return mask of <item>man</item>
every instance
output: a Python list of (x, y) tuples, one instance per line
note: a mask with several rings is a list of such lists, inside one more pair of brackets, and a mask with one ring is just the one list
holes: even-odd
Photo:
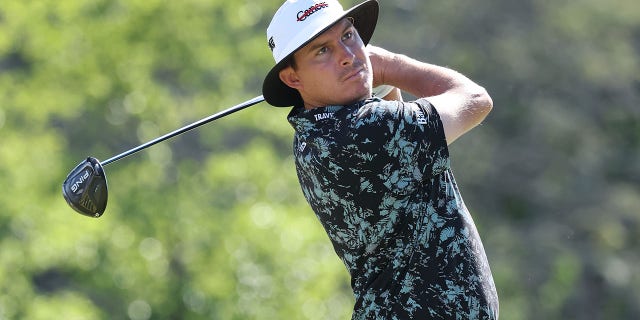
[[(275, 106), (294, 106), (287, 118), (295, 129), (294, 150), (297, 173), (304, 195), (325, 229), (336, 251), (351, 275), (355, 301), (353, 319), (494, 319), (498, 317), (498, 298), (484, 249), (473, 221), (460, 195), (450, 167), (447, 145), (481, 122), (492, 108), (492, 101), (484, 89), (456, 71), (420, 62), (373, 46), (365, 47), (371, 38), (378, 17), (378, 2), (368, 1), (345, 11), (336, 0), (288, 0), (279, 8), (267, 30), (267, 40), (277, 63), (264, 80), (263, 93), (266, 101)], [(373, 84), (392, 86), (393, 90), (385, 98), (393, 101), (372, 97)], [(409, 103), (400, 101), (399, 89), (421, 98)]]

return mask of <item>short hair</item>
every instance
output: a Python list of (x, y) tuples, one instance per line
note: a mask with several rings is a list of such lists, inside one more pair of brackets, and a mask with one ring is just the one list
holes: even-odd
[(284, 63), (285, 68), (287, 67), (291, 67), (292, 69), (297, 70), (297, 65), (295, 59), (294, 54), (289, 55), (291, 56), (285, 58)]

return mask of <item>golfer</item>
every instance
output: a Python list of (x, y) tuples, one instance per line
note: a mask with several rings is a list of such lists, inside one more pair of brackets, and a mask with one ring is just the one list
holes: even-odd
[[(277, 63), (264, 79), (263, 94), (267, 102), (278, 107), (293, 107), (287, 118), (295, 130), (294, 149), (296, 169), (303, 194), (325, 229), (338, 255), (350, 273), (355, 302), (352, 319), (498, 319), (498, 297), (486, 255), (477, 230), (460, 194), (450, 166), (448, 145), (482, 121), (492, 108), (492, 100), (484, 89), (461, 74), (449, 69), (425, 63), (372, 46), (366, 46), (373, 35), (378, 15), (378, 4), (375, 0), (364, 2), (346, 11), (336, 0), (287, 0), (276, 13), (267, 30), (267, 40)], [(400, 90), (421, 98), (411, 102), (402, 102)], [(373, 86), (386, 88), (377, 96), (372, 94)]]

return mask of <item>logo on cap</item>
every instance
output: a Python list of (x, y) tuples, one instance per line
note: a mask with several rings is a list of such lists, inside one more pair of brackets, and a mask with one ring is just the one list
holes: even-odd
[(316, 4), (308, 9), (304, 11), (299, 11), (297, 17), (297, 21), (300, 22), (305, 20), (310, 16), (315, 13), (325, 8), (328, 8), (329, 6), (326, 2), (322, 2)]
[(275, 49), (276, 45), (273, 37), (270, 37), (268, 41), (268, 45), (272, 52)]

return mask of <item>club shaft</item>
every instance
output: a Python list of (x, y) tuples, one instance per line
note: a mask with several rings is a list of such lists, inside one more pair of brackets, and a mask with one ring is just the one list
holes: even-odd
[(138, 152), (151, 146), (186, 132), (220, 118), (231, 114), (264, 101), (264, 97), (261, 95), (254, 98), (205, 118), (166, 134), (162, 136), (136, 147), (101, 162), (103, 166)]

